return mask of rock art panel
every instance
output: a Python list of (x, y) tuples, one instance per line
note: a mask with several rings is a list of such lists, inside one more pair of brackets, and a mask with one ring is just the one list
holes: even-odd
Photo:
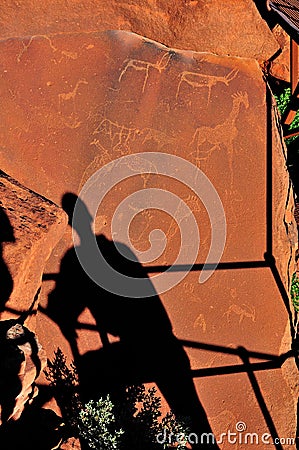
[[(75, 197), (90, 179), (98, 192), (106, 191), (95, 217), (95, 227), (92, 231), (90, 213), (83, 207), (86, 229), (96, 233), (105, 252), (110, 248), (111, 237), (124, 243), (123, 230), (127, 231), (136, 252), (150, 281), (155, 284), (155, 276), (163, 274), (166, 286), (180, 272), (183, 278), (158, 295), (152, 304), (133, 298), (121, 301), (115, 296), (108, 305), (96, 302), (97, 295), (79, 296), (78, 280), (87, 281), (75, 259), (70, 226), (55, 250), (46, 268), (44, 291), (40, 306), (38, 336), (49, 354), (58, 346), (86, 360), (104, 346), (115, 350), (124, 335), (140, 345), (147, 342), (137, 362), (132, 363), (136, 371), (154, 356), (147, 345), (163, 328), (180, 339), (180, 355), (188, 355), (198, 394), (214, 431), (219, 435), (243, 420), (249, 431), (290, 437), (294, 436), (295, 410), (289, 381), (280, 369), (267, 364), (279, 356), (290, 317), (280, 291), (289, 289), (290, 275), (293, 269), (297, 235), (292, 229), (292, 202), (281, 142), (262, 72), (255, 60), (175, 50), (128, 32), (111, 31), (103, 33), (87, 33), (41, 36), (1, 41), (0, 80), (3, 103), (0, 125), (1, 167), (35, 191), (62, 205), (70, 212)], [(199, 277), (210, 250), (214, 229), (221, 230), (222, 216), (212, 216), (218, 198), (222, 202), (226, 224), (226, 239), (220, 264), (207, 282), (199, 283)], [(191, 187), (202, 180), (203, 173), (219, 195), (207, 206), (203, 200), (207, 184), (196, 190)], [(269, 252), (274, 256), (281, 283), (279, 288), (270, 266)], [(277, 398), (284, 397), (283, 414), (293, 418), (287, 424), (282, 420)], [(114, 374), (123, 373), (117, 359), (111, 369)], [(165, 344), (162, 338), (158, 356), (162, 364)], [(186, 178), (185, 163), (192, 164), (191, 176)], [(173, 167), (170, 156), (180, 158), (180, 163)], [(101, 314), (105, 315), (105, 333), (101, 327)], [(148, 371), (144, 378), (156, 381)], [(158, 153), (158, 160), (150, 158), (153, 152)], [(115, 172), (124, 177), (116, 182)], [(261, 404), (260, 387), (266, 404)], [(170, 368), (174, 364), (166, 351)], [(136, 191), (141, 191), (143, 197), (136, 197)], [(173, 264), (175, 271), (165, 272)], [(271, 417), (271, 424), (265, 410), (265, 405)], [(158, 228), (164, 233), (151, 233)], [(196, 258), (190, 262), (195, 248)], [(112, 222), (119, 227), (111, 229)]]

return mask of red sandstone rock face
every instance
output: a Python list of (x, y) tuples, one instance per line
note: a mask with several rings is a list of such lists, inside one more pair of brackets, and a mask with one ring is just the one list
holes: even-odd
[(280, 25), (276, 25), (273, 30), (273, 34), (277, 40), (279, 44), (281, 49), (281, 53), (271, 63), (270, 70), (270, 74), (276, 78), (290, 82), (290, 39), (286, 32), (282, 28)]
[(5, 37), (41, 35), (64, 32), (99, 31), (114, 29), (120, 29), (134, 32), (172, 47), (197, 51), (256, 58), (260, 61), (265, 61), (275, 54), (279, 48), (277, 43), (266, 23), (260, 16), (252, 0), (228, 0), (174, 1), (168, 2), (156, 0), (146, 1), (139, 0), (129, 1), (110, 0), (100, 1), (89, 0), (66, 2), (59, 0), (55, 2), (55, 8), (50, 0), (42, 3), (37, 0), (22, 0), (17, 2), (10, 0), (0, 7), (0, 19), (1, 37)]
[[(55, 246), (61, 237), (66, 226), (66, 215), (61, 209), (46, 199), (26, 188), (1, 171), (0, 176), (0, 186), (1, 198), (0, 202), (1, 214), (0, 220), (1, 230), (1, 320), (18, 316), (23, 312), (28, 310), (41, 283), (41, 278), (45, 264)], [(36, 312), (38, 301), (34, 308)], [(29, 317), (28, 322), (32, 322)]]
[[(130, 33), (111, 31), (110, 32), (47, 36), (1, 41), (0, 65), (2, 100), (0, 131), (2, 149), (1, 167), (30, 187), (58, 203), (66, 192), (78, 192), (95, 172), (110, 163), (111, 176), (118, 166), (116, 159), (128, 155), (134, 155), (129, 164), (132, 176), (109, 190), (109, 179), (100, 178), (108, 190), (98, 212), (95, 230), (111, 239), (111, 221), (117, 206), (137, 189), (156, 188), (174, 193), (191, 209), (199, 228), (201, 241), (196, 263), (204, 264), (211, 244), (211, 224), (205, 207), (199, 197), (183, 183), (158, 174), (163, 169), (156, 163), (156, 175), (148, 175), (146, 171), (153, 167), (139, 153), (159, 152), (184, 158), (206, 174), (218, 193), (224, 208), (227, 225), (227, 237), (221, 262), (225, 263), (203, 284), (198, 284), (199, 270), (192, 271), (176, 286), (160, 296), (175, 335), (185, 342), (194, 375), (197, 389), (216, 436), (230, 429), (233, 433), (237, 421), (244, 421), (249, 432), (266, 433), (269, 429), (255, 382), (243, 367), (226, 374), (222, 366), (242, 364), (247, 356), (237, 349), (245, 346), (253, 362), (266, 360), (267, 355), (278, 355), (282, 347), (282, 340), (290, 342), (288, 316), (272, 272), (265, 264), (264, 253), (270, 249), (271, 240), (280, 275), (286, 290), (294, 266), (292, 256), (297, 235), (292, 235), (293, 245), (285, 231), (285, 208), (292, 203), (288, 195), (288, 180), (279, 139), (273, 141), (273, 161), (268, 161), (271, 148), (267, 129), (273, 121), (267, 112), (266, 88), (258, 63), (249, 59), (219, 57), (211, 54), (175, 51)], [(47, 290), (54, 289), (51, 296), (42, 298), (38, 334), (49, 355), (58, 345), (66, 352), (73, 343), (64, 339), (59, 329), (74, 315), (80, 355), (102, 344), (94, 326), (96, 318), (83, 311), (87, 299), (78, 296), (77, 278), (70, 267), (67, 279), (60, 278), (60, 286), (52, 281)], [(161, 266), (173, 264), (181, 248), (180, 228), (170, 214), (152, 209), (138, 213), (130, 226), (130, 236), (137, 251), (149, 250), (149, 232), (159, 226), (169, 239), (163, 254), (145, 265), (150, 275)], [(294, 433), (295, 413), (291, 389), (282, 371), (273, 369), (255, 372), (258, 384), (279, 436), (293, 437)], [(145, 330), (159, 331), (159, 320), (150, 307), (135, 322), (135, 340), (139, 342)], [(60, 260), (72, 242), (69, 230), (54, 252), (48, 267), (49, 272), (58, 271)], [(273, 213), (270, 218), (271, 209), (269, 168), (273, 166)], [(191, 252), (197, 237), (190, 233), (187, 240)], [(112, 342), (118, 336), (112, 324), (108, 338)], [(130, 318), (125, 315), (118, 317), (118, 328)], [(189, 214), (183, 215), (178, 204), (179, 225)], [(136, 212), (139, 206), (132, 203), (127, 209)], [(63, 270), (72, 254), (68, 253), (62, 264)], [(207, 377), (202, 369), (212, 369)], [(183, 263), (189, 264), (188, 251)], [(178, 178), (183, 176), (178, 165)], [(118, 367), (118, 374), (126, 368)]]

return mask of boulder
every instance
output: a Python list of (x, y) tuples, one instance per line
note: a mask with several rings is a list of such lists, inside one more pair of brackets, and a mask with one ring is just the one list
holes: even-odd
[(253, 1), (249, 0), (198, 0), (183, 1), (177, 0), (171, 2), (135, 0), (126, 1), (110, 0), (100, 1), (90, 0), (66, 2), (61, 0), (56, 1), (54, 8), (52, 2), (46, 1), (41, 4), (38, 0), (22, 0), (17, 2), (9, 0), (0, 9), (0, 37), (4, 38), (18, 36), (44, 35), (46, 37), (54, 33), (93, 31), (102, 31), (112, 29), (120, 29), (134, 32), (164, 44), (175, 48), (226, 55), (257, 58), (261, 62), (268, 60), (276, 53), (279, 47), (267, 24), (261, 17)]
[(42, 273), (46, 262), (55, 246), (63, 234), (67, 221), (65, 212), (52, 202), (23, 186), (5, 173), (0, 171), (0, 188), (1, 196), (0, 201), (1, 243), (1, 260), (0, 264), (1, 276), (1, 311), (0, 316), (1, 320), (18, 317), (28, 312), (26, 323), (33, 325), (33, 315), (37, 312), (38, 303), (37, 292), (41, 284)]
[(38, 389), (35, 385), (35, 381), (46, 365), (46, 356), (34, 333), (17, 321), (10, 318), (10, 320), (0, 321), (1, 368), (0, 383), (1, 388), (0, 403), (0, 425), (5, 424), (10, 420), (19, 420), (26, 404), (31, 403), (33, 399), (38, 394)]
[[(228, 431), (241, 433), (245, 429), (261, 438), (265, 434), (294, 438), (296, 421), (297, 379), (294, 361), (287, 352), (291, 346), (292, 312), (289, 302), (290, 280), (295, 267), (297, 236), (293, 218), (293, 197), (285, 162), (285, 150), (271, 98), (261, 70), (256, 60), (171, 49), (133, 33), (113, 30), (108, 32), (47, 35), (1, 41), (0, 66), (2, 101), (0, 128), (1, 144), (5, 151), (0, 154), (1, 167), (34, 190), (60, 204), (71, 214), (71, 204), (88, 182), (95, 190), (88, 210), (82, 205), (87, 233), (90, 229), (91, 211), (99, 202), (98, 194), (105, 193), (95, 218), (95, 231), (103, 248), (109, 252), (111, 237), (125, 243), (129, 232), (132, 246), (158, 293), (153, 300), (113, 296), (106, 304), (103, 292), (96, 294), (76, 258), (70, 228), (49, 259), (38, 320), (38, 335), (49, 356), (57, 347), (91, 363), (93, 355), (98, 355), (97, 366), (92, 365), (87, 377), (99, 384), (101, 379), (136, 374), (144, 381), (154, 381), (162, 366), (171, 401), (175, 391), (182, 401), (183, 385), (175, 381), (175, 375), (187, 376), (189, 360), (197, 392), (216, 436)], [(116, 358), (124, 337), (138, 351)], [(220, 260), (220, 264), (208, 279), (202, 277)], [(293, 369), (286, 371), (280, 368), (285, 359)], [(150, 233), (159, 227), (167, 238), (166, 248), (163, 234)], [(173, 353), (182, 364), (178, 365), (170, 358)], [(141, 191), (143, 198), (134, 197), (136, 191)], [(111, 354), (111, 366), (104, 359)], [(83, 285), (87, 295), (79, 294)], [(207, 258), (210, 265), (202, 270)], [(118, 284), (114, 283), (108, 287), (113, 290)], [(213, 241), (213, 254), (208, 258)], [(116, 227), (111, 230), (112, 218)], [(173, 271), (164, 271), (173, 265)]]
[(276, 78), (283, 80), (290, 83), (290, 38), (283, 28), (278, 24), (273, 28), (273, 34), (278, 42), (280, 46), (281, 50), (280, 54), (271, 62), (269, 69), (269, 73)]

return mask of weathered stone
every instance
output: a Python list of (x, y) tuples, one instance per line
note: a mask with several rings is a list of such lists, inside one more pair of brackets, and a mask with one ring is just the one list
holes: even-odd
[[(66, 227), (66, 216), (63, 210), (48, 200), (26, 188), (4, 173), (0, 171), (0, 208), (1, 214), (0, 218), (1, 228), (1, 260), (0, 264), (1, 270), (1, 312), (0, 316), (1, 320), (18, 316), (29, 309), (39, 288), (44, 267), (46, 262)], [(38, 304), (37, 300), (31, 313), (36, 312)], [(26, 323), (32, 322), (31, 314)]]
[(276, 25), (273, 30), (273, 34), (278, 42), (281, 49), (281, 53), (272, 61), (270, 66), (269, 71), (271, 75), (277, 78), (285, 81), (290, 82), (290, 38), (280, 25)]
[(33, 398), (37, 395), (38, 390), (34, 383), (39, 374), (44, 368), (46, 364), (46, 356), (44, 351), (38, 342), (36, 336), (27, 328), (13, 320), (0, 321), (1, 338), (0, 336), (1, 358), (1, 367), (0, 384), (1, 388), (0, 399), (0, 425), (10, 420), (18, 420), (22, 413), (26, 404), (31, 402)]
[(88, 0), (67, 2), (60, 0), (56, 1), (54, 8), (52, 2), (48, 1), (41, 3), (37, 0), (22, 0), (17, 2), (10, 0), (0, 8), (0, 37), (4, 38), (18, 36), (46, 35), (63, 32), (101, 31), (113, 29), (120, 29), (134, 32), (169, 46), (176, 48), (203, 52), (207, 51), (215, 54), (257, 58), (260, 62), (267, 60), (275, 54), (279, 48), (265, 21), (261, 18), (253, 1), (249, 0), (203, 0), (185, 1), (175, 0), (170, 2), (137, 0), (129, 1), (110, 0), (102, 1)]
[[(2, 97), (0, 133), (3, 150), (0, 158), (1, 166), (31, 188), (58, 203), (67, 191), (77, 194), (94, 173), (110, 163), (111, 180), (120, 163), (114, 162), (123, 156), (134, 155), (129, 165), (131, 176), (113, 188), (101, 172), (99, 189), (106, 185), (107, 193), (100, 206), (96, 219), (95, 232), (111, 239), (111, 221), (117, 206), (137, 190), (152, 188), (174, 192), (182, 201), (176, 211), (181, 227), (189, 215), (188, 211), (180, 216), (182, 204), (187, 203), (199, 227), (201, 241), (195, 267), (176, 286), (160, 295), (166, 311), (166, 319), (157, 298), (153, 304), (139, 299), (127, 306), (114, 298), (104, 311), (112, 313), (105, 323), (111, 350), (118, 348), (113, 343), (122, 333), (141, 346), (146, 336), (148, 353), (138, 355), (138, 365), (154, 363), (154, 355), (162, 362), (162, 350), (167, 344), (154, 345), (164, 322), (183, 341), (194, 372), (196, 387), (216, 436), (230, 429), (233, 433), (238, 420), (246, 423), (248, 432), (267, 433), (270, 426), (265, 408), (269, 412), (279, 436), (295, 436), (294, 386), (280, 369), (257, 370), (253, 363), (277, 357), (282, 349), (282, 341), (290, 346), (289, 317), (283, 298), (288, 302), (289, 281), (294, 267), (294, 251), (297, 244), (296, 232), (292, 230), (292, 202), (281, 142), (276, 126), (262, 73), (255, 60), (173, 50), (128, 32), (112, 31), (104, 33), (69, 34), (8, 40), (1, 43), (0, 66)], [(63, 254), (72, 244), (70, 229), (56, 248), (47, 267), (48, 272), (58, 271), (60, 260), (63, 256), (60, 275), (44, 277), (51, 281), (42, 300), (37, 333), (49, 355), (58, 345), (67, 353), (70, 346), (77, 351), (76, 357), (99, 347), (100, 307), (91, 303), (102, 296), (80, 295), (82, 274), (72, 251)], [(227, 225), (227, 237), (221, 265), (205, 283), (199, 284), (200, 267), (205, 262), (211, 242), (211, 226), (205, 206), (198, 195), (180, 181), (165, 177), (159, 164), (155, 164), (156, 176), (146, 172), (153, 167), (146, 158), (151, 151), (184, 158), (206, 174), (218, 193), (223, 204)], [(169, 240), (165, 251), (153, 261), (144, 264), (149, 275), (161, 271), (161, 267), (174, 264), (182, 246), (179, 227), (171, 215), (156, 208), (138, 213), (130, 225), (130, 236), (136, 250), (143, 251), (149, 248), (148, 234), (157, 227), (163, 230)], [(197, 238), (189, 231), (186, 254), (182, 264), (190, 264), (189, 255)], [(113, 375), (121, 376), (129, 365), (118, 367), (116, 359)], [(133, 199), (127, 210), (138, 212), (145, 202), (135, 205)], [(102, 365), (95, 377), (109, 372), (110, 365)], [(84, 310), (87, 305), (98, 309), (98, 316)], [(184, 176), (178, 163), (177, 179)], [(174, 377), (178, 368), (170, 365)], [(166, 284), (173, 274), (165, 275)], [(120, 224), (126, 214), (119, 214)], [(259, 387), (265, 402), (264, 406), (259, 391)], [(241, 367), (226, 368), (244, 363)]]

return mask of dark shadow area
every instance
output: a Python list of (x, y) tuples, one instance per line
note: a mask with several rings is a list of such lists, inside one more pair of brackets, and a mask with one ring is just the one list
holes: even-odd
[(253, 1), (261, 16), (267, 23), (270, 28), (272, 30), (277, 23), (277, 19), (275, 15), (271, 9), (267, 7), (267, 1), (265, 0), (253, 0)]
[[(144, 298), (132, 298), (111, 293), (94, 283), (84, 271), (79, 263), (75, 249), (71, 248), (62, 259), (60, 269), (55, 288), (49, 295), (46, 314), (59, 325), (62, 332), (70, 344), (79, 373), (80, 389), (83, 401), (99, 397), (106, 393), (116, 394), (119, 390), (127, 386), (150, 382), (155, 382), (176, 416), (190, 419), (192, 431), (198, 435), (212, 432), (205, 412), (198, 398), (193, 381), (189, 360), (179, 340), (174, 336), (170, 321), (160, 299), (157, 294)], [(145, 278), (152, 293), (154, 289), (146, 271), (129, 249), (120, 244), (121, 254), (113, 243), (104, 236), (99, 234), (95, 240), (105, 260), (119, 273), (131, 278)], [(81, 222), (72, 222), (72, 213), (77, 197), (73, 194), (65, 194), (62, 204), (80, 238), (79, 252), (91, 256), (93, 235), (91, 227), (91, 218), (84, 204), (79, 200)], [(81, 356), (78, 351), (76, 330), (78, 317), (85, 308), (89, 309), (96, 322), (96, 327), (102, 343), (102, 349), (95, 351), (90, 351)], [(117, 337), (119, 342), (109, 343), (108, 334)], [(97, 260), (97, 270), (102, 273), (101, 266)], [(218, 448), (216, 444), (204, 447), (207, 448)], [(125, 258), (121, 253), (127, 255), (130, 259)]]
[[(286, 32), (292, 39), (298, 42), (299, 40), (299, 23), (298, 8), (297, 4), (293, 4), (293, 0), (269, 0), (270, 13), (272, 15), (270, 20), (275, 20)], [(267, 19), (265, 18), (270, 26), (271, 22), (269, 23)]]
[(6, 450), (18, 450), (22, 449), (27, 450), (52, 450), (56, 448), (59, 448), (58, 445), (61, 441), (64, 434), (63, 427), (63, 422), (61, 418), (51, 410), (41, 407), (41, 398), (44, 399), (44, 397), (39, 395), (33, 402), (32, 404), (26, 407), (20, 419), (16, 421), (11, 421), (0, 427), (0, 433), (1, 449)]
[(4, 209), (0, 205), (0, 312), (4, 312), (6, 302), (7, 302), (12, 292), (13, 288), (13, 280), (9, 270), (4, 260), (3, 255), (3, 243), (11, 243), (15, 242), (13, 228)]
[(299, 198), (299, 138), (297, 138), (297, 139), (289, 143), (288, 146), (287, 164), (296, 197)]
[[(23, 403), (21, 402), (20, 406), (32, 398), (35, 393), (35, 384), (28, 383), (28, 374), (26, 379), (26, 375), (29, 371), (36, 370), (36, 377), (41, 373), (41, 362), (38, 355), (39, 349), (33, 332), (19, 323), (17, 318), (8, 320), (0, 321), (0, 346), (1, 350), (0, 367), (0, 394), (1, 420), (4, 425), (10, 420), (16, 416), (17, 397), (23, 398)], [(25, 359), (25, 354), (22, 349), (22, 346), (30, 347), (30, 358)], [(25, 384), (22, 383), (24, 379)]]

